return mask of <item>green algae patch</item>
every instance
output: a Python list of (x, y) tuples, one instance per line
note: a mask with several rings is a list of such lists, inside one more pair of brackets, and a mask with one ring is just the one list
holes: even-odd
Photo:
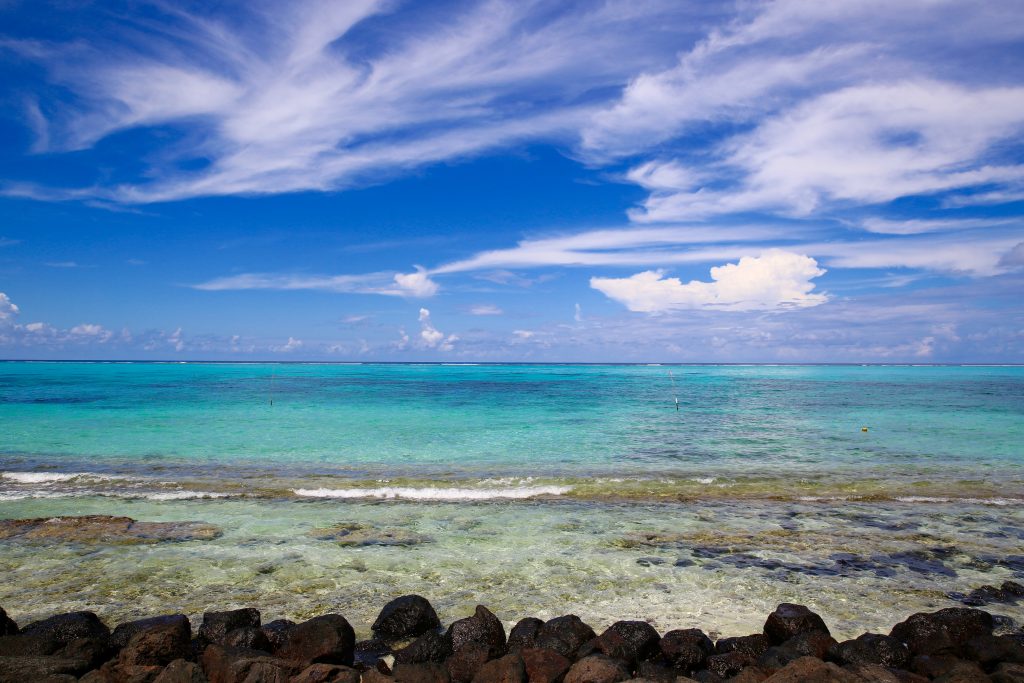
[(140, 522), (128, 517), (96, 515), (0, 520), (0, 540), (5, 541), (36, 543), (79, 543), (121, 545), (152, 544), (164, 542), (179, 542), (216, 539), (223, 535), (222, 529), (214, 525), (196, 521), (168, 522)]

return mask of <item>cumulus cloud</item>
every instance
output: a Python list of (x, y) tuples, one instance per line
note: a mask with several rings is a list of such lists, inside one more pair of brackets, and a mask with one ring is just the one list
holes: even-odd
[(812, 257), (779, 250), (770, 250), (758, 256), (745, 256), (736, 263), (710, 268), (711, 282), (695, 280), (685, 284), (678, 278), (667, 278), (662, 271), (645, 271), (626, 278), (591, 277), (589, 285), (633, 311), (659, 313), (674, 310), (710, 309), (737, 311), (764, 310), (781, 310), (812, 307), (825, 303), (829, 298), (824, 294), (812, 292), (815, 285), (811, 280), (826, 273)]
[(0, 324), (11, 324), (20, 311), (17, 305), (12, 302), (6, 293), (0, 292)]
[(289, 336), (285, 343), (271, 347), (271, 350), (278, 353), (290, 353), (301, 349), (304, 345), (302, 340)]
[(424, 308), (420, 308), (418, 317), (421, 327), (420, 337), (423, 346), (433, 349), (434, 348), (445, 352), (453, 350), (455, 342), (459, 341), (459, 336), (452, 334), (446, 335), (434, 326), (431, 320), (430, 310)]

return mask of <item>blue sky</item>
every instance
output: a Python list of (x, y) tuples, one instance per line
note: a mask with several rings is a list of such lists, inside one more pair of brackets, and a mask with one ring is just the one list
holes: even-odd
[(646, 0), (427, 2), (398, 1), (197, 3), (0, 1), (0, 357), (391, 361), (1024, 362), (1024, 8), (1015, 0), (697, 2)]

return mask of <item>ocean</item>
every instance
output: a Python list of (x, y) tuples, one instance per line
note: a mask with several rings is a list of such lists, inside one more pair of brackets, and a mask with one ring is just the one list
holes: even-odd
[[(1024, 367), (903, 366), (80, 363), (0, 362), (0, 520), (75, 515), (125, 515), (141, 521), (203, 521), (223, 530), (217, 539), (148, 543), (0, 540), (0, 604), (19, 622), (73, 609), (92, 609), (110, 622), (158, 613), (257, 606), (266, 618), (302, 618), (330, 611), (344, 613), (363, 637), (383, 603), (403, 593), (421, 593), (433, 602), (444, 622), (466, 615), (481, 602), (510, 624), (522, 617), (577, 613), (597, 629), (619, 619), (647, 618), (659, 629), (698, 627), (727, 636), (759, 631), (765, 615), (780, 601), (805, 603), (823, 615), (836, 636), (882, 631), (914, 612), (956, 606), (970, 590), (1024, 577)], [(1024, 605), (996, 604), (986, 608), (1021, 623)]]

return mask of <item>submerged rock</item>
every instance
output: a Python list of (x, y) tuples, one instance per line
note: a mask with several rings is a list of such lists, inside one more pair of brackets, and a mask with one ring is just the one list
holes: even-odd
[(330, 527), (314, 529), (308, 532), (309, 536), (321, 540), (333, 541), (343, 546), (409, 546), (432, 542), (431, 537), (396, 528), (374, 528), (358, 523), (340, 523)]
[(143, 544), (216, 539), (224, 533), (219, 527), (203, 522), (194, 521), (172, 522), (140, 522), (127, 517), (96, 515), (0, 520), (0, 540), (27, 542), (45, 542), (128, 544)]

